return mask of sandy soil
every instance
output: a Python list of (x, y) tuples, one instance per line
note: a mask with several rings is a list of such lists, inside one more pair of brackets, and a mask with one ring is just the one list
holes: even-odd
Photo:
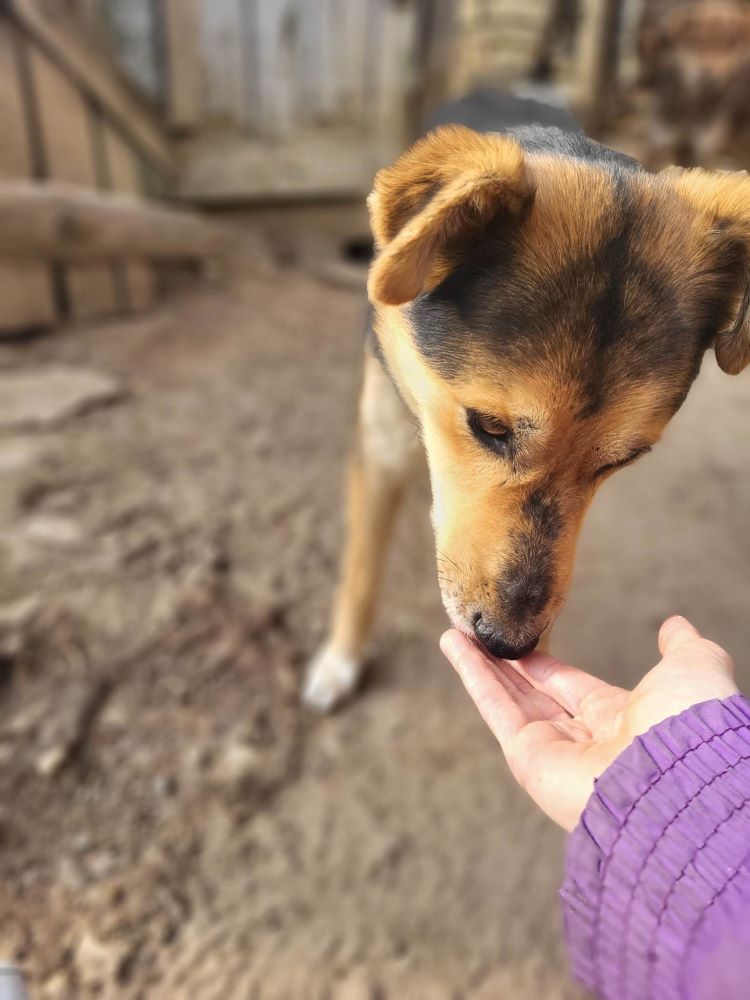
[[(435, 644), (444, 622), (435, 579), (424, 481), (409, 498), (391, 564), (368, 684), (359, 699), (332, 719), (311, 718), (299, 708), (296, 693), (304, 660), (323, 634), (339, 538), (340, 485), (358, 381), (362, 296), (294, 269), (268, 267), (221, 288), (191, 290), (147, 318), (97, 325), (2, 349), (0, 367), (9, 371), (50, 362), (90, 367), (120, 380), (122, 398), (41, 431), (0, 435), (3, 487), (0, 502), (0, 957), (22, 964), (37, 997), (386, 1000), (571, 998), (557, 900), (564, 839), (524, 798)], [(735, 653), (747, 684), (750, 617), (747, 613), (750, 377), (728, 378), (708, 359), (698, 385), (657, 451), (604, 486), (585, 528), (574, 591), (556, 635), (556, 651), (625, 684), (655, 660), (655, 630), (664, 615), (680, 609)]]

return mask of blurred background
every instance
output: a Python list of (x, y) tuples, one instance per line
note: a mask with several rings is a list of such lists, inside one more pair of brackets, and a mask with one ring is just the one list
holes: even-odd
[[(369, 238), (364, 200), (376, 170), (404, 149), (439, 105), (478, 86), (506, 87), (568, 104), (591, 134), (657, 168), (672, 162), (740, 170), (749, 163), (750, 1), (723, 0), (4, 0), (0, 7), (0, 959), (22, 967), (33, 997), (369, 1000), (483, 1000), (581, 997), (568, 978), (558, 903), (564, 839), (524, 798), (436, 646), (445, 622), (436, 583), (425, 479), (408, 499), (390, 566), (365, 691), (333, 718), (312, 718), (297, 703), (302, 669), (324, 634), (340, 539), (343, 472), (360, 376)], [(620, 684), (631, 684), (655, 661), (657, 627), (667, 614), (680, 611), (732, 652), (747, 686), (750, 621), (747, 610), (750, 382), (720, 374), (709, 354), (698, 383), (658, 450), (602, 487), (584, 529), (573, 592), (553, 638), (554, 651)]]

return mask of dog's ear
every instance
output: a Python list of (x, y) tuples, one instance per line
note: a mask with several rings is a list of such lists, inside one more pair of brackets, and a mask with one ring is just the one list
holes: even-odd
[(726, 284), (729, 303), (730, 322), (716, 335), (714, 349), (718, 364), (728, 374), (739, 374), (750, 362), (750, 178), (747, 171), (708, 171), (701, 169), (685, 169), (673, 167), (662, 172), (673, 184), (682, 197), (705, 214), (719, 257), (719, 275)]
[(499, 214), (518, 215), (532, 200), (534, 188), (528, 174), (521, 146), (508, 136), (484, 135), (460, 126), (443, 126), (421, 139), (392, 166), (377, 173), (373, 191), (368, 200), (372, 228), (379, 253), (371, 267), (368, 288), (371, 302), (389, 305), (399, 305), (415, 299), (419, 294), (436, 286), (456, 264), (461, 249), (478, 237)]
[(746, 262), (743, 268), (742, 287), (736, 294), (738, 302), (734, 324), (718, 334), (714, 343), (715, 356), (721, 369), (728, 374), (737, 375), (750, 363), (750, 268)]

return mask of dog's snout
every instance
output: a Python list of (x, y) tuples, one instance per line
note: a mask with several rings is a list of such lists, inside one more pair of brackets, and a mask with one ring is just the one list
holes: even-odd
[(499, 628), (484, 619), (481, 613), (476, 613), (472, 622), (475, 635), (490, 654), (498, 658), (511, 659), (519, 659), (531, 652), (537, 646), (540, 636), (535, 636), (531, 641), (519, 642), (510, 641)]
[(512, 622), (520, 622), (538, 615), (544, 610), (549, 600), (551, 589), (551, 581), (549, 572), (542, 570), (538, 572), (523, 574), (507, 573), (498, 586), (498, 593), (506, 615)]

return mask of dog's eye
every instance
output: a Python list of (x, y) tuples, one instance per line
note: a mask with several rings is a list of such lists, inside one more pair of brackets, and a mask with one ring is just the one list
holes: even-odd
[(508, 454), (512, 438), (512, 432), (509, 427), (496, 417), (473, 410), (467, 410), (467, 417), (468, 426), (472, 433), (481, 443), (495, 452), (502, 455)]
[(610, 472), (633, 463), (641, 456), (651, 451), (651, 446), (645, 445), (634, 450), (631, 454), (624, 458), (619, 460), (610, 462), (600, 467), (595, 473), (594, 478), (598, 479)]

